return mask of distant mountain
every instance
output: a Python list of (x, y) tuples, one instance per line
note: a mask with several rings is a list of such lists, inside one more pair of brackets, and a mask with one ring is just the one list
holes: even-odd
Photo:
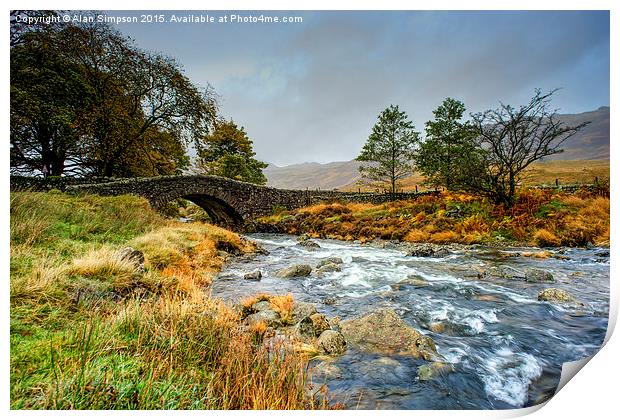
[[(352, 189), (359, 178), (358, 168), (361, 163), (353, 161), (333, 162), (324, 164), (316, 163), (308, 163), (296, 164), (280, 167), (271, 164), (263, 171), (268, 179), (268, 185), (279, 188), (300, 189), (314, 189), (319, 188), (325, 190), (341, 188)], [(563, 146), (565, 152), (548, 158), (546, 160), (610, 160), (610, 108), (605, 106), (593, 111), (576, 114), (563, 114), (559, 116), (566, 124), (575, 125), (585, 121), (592, 122), (577, 134), (566, 141)], [(416, 179), (414, 183), (418, 184), (420, 180)]]
[(263, 171), (267, 178), (269, 186), (280, 188), (297, 189), (303, 189), (307, 188), (314, 189), (319, 188), (325, 190), (337, 188), (355, 182), (359, 177), (358, 168), (361, 163), (354, 161), (346, 161), (344, 162), (333, 162), (324, 164), (316, 163), (308, 163), (296, 164), (280, 167), (274, 165), (270, 165)]
[(550, 157), (549, 160), (610, 160), (610, 107), (604, 106), (594, 111), (586, 112), (578, 114), (568, 114), (560, 115), (561, 120), (567, 124), (574, 125), (587, 121), (591, 122), (574, 136), (568, 139), (563, 145), (564, 152)]

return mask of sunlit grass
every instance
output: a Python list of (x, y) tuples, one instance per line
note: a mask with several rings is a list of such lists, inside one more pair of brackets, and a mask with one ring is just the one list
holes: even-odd
[[(283, 348), (268, 348), (260, 345), (267, 326), (258, 324), (247, 330), (241, 328), (238, 313), (221, 302), (208, 297), (205, 288), (222, 265), (227, 254), (252, 252), (256, 246), (234, 233), (206, 224), (183, 224), (165, 220), (151, 210), (144, 200), (133, 197), (104, 198), (95, 196), (73, 197), (62, 194), (16, 193), (11, 195), (11, 373), (11, 408), (16, 409), (297, 409), (328, 407), (326, 398), (309, 399), (304, 389), (308, 379), (305, 359)], [(138, 271), (131, 262), (119, 259), (118, 251), (128, 245), (145, 253), (145, 271)], [(291, 315), (292, 296), (273, 297), (276, 310), (284, 317)]]

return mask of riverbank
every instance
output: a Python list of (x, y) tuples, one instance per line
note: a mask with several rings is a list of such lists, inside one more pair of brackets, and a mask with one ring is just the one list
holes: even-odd
[(273, 215), (257, 219), (257, 231), (289, 234), (350, 241), (357, 240), (363, 243), (376, 239), (393, 240), (418, 243), (451, 244), (529, 245), (545, 247), (564, 246), (609, 246), (610, 202), (608, 197), (585, 192), (570, 194), (545, 190), (521, 190), (514, 206), (510, 209), (495, 205), (483, 198), (465, 194), (443, 193), (437, 196), (426, 196), (407, 201), (400, 201), (378, 205), (354, 203), (319, 204), (292, 211), (276, 211)]
[(209, 297), (205, 290), (230, 256), (251, 256), (260, 251), (254, 243), (226, 230), (203, 223), (186, 224), (167, 220), (151, 210), (146, 200), (133, 197), (74, 197), (59, 193), (24, 193), (11, 193), (10, 329), (11, 409), (286, 409), (326, 408), (328, 404), (319, 392), (310, 399), (306, 389), (306, 360), (297, 354), (288, 354), (284, 357), (270, 357), (270, 350), (258, 345), (262, 331), (242, 327), (239, 313), (220, 301)]

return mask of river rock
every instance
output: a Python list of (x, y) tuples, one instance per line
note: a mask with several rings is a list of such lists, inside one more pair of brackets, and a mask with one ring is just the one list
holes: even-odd
[(412, 244), (407, 246), (406, 251), (406, 256), (421, 257), (430, 257), (439, 258), (444, 257), (450, 254), (450, 251), (446, 247), (438, 245), (430, 244)]
[(387, 355), (394, 354), (403, 354), (427, 360), (433, 359), (436, 355), (436, 348), (431, 338), (423, 335), (407, 324), (395, 313), (393, 309), (384, 308), (372, 312), (359, 318), (342, 321), (340, 325), (341, 332), (347, 341), (360, 347), (363, 351)]
[(322, 334), (322, 332), (331, 328), (328, 320), (325, 315), (319, 313), (315, 313), (310, 316), (310, 320), (311, 319), (313, 324), (316, 331), (320, 331)]
[(320, 277), (324, 274), (332, 272), (340, 272), (342, 268), (338, 265), (334, 263), (329, 263), (322, 266), (316, 270), (316, 274)]
[(339, 330), (341, 319), (339, 316), (334, 316), (328, 320), (329, 324), (332, 329)]
[(262, 274), (260, 270), (257, 270), (252, 272), (244, 274), (244, 279), (247, 280), (259, 280), (262, 278)]
[(250, 308), (256, 312), (258, 312), (268, 310), (273, 310), (273, 306), (272, 305), (269, 301), (263, 300), (253, 304)]
[(311, 265), (303, 264), (296, 264), (280, 270), (275, 273), (276, 277), (283, 278), (288, 278), (307, 277), (312, 271)]
[(343, 335), (339, 332), (331, 330), (324, 330), (320, 335), (317, 342), (318, 348), (327, 354), (333, 355), (337, 355), (341, 354), (345, 352), (347, 347), (347, 342)]
[(318, 312), (314, 304), (303, 302), (295, 302), (293, 306), (292, 314), (292, 318), (293, 322), (297, 323), (304, 318), (309, 317)]
[(317, 269), (329, 264), (335, 264), (340, 265), (338, 264), (343, 264), (343, 260), (339, 257), (330, 257), (323, 259), (318, 263), (316, 267)]
[(115, 255), (116, 259), (129, 262), (133, 264), (136, 271), (143, 272), (146, 270), (144, 264), (145, 258), (142, 252), (131, 247), (126, 247), (118, 251)]
[(540, 283), (551, 283), (555, 282), (553, 275), (549, 272), (545, 270), (536, 269), (532, 268), (525, 269), (525, 281), (529, 282)]
[(337, 301), (337, 299), (333, 297), (329, 296), (327, 297), (325, 297), (322, 302), (326, 305), (335, 305)]
[(298, 242), (298, 244), (297, 245), (305, 248), (314, 249), (320, 248), (320, 245), (317, 243), (313, 241), (309, 240), (305, 240)]
[(489, 276), (494, 277), (506, 279), (516, 279), (525, 280), (525, 274), (518, 270), (512, 267), (505, 265), (500, 266), (494, 266), (480, 272), (478, 277), (481, 278)]
[(326, 318), (323, 314), (315, 313), (311, 315), (306, 317), (299, 321), (295, 328), (297, 333), (303, 337), (319, 337), (323, 331), (330, 329), (330, 325)]
[(278, 325), (280, 323), (280, 319), (278, 313), (273, 310), (269, 309), (267, 310), (263, 310), (259, 312), (252, 314), (248, 315), (245, 319), (246, 324), (251, 325), (263, 321), (270, 326)]
[(426, 381), (434, 378), (438, 375), (444, 375), (448, 373), (453, 372), (454, 368), (451, 364), (442, 362), (434, 362), (432, 363), (426, 364), (419, 367), (417, 371), (418, 380), (422, 381)]
[(572, 303), (582, 305), (584, 305), (569, 293), (563, 290), (555, 288), (549, 288), (541, 291), (538, 295), (538, 301), (546, 301), (554, 303)]
[(430, 283), (418, 275), (412, 274), (401, 280), (400, 280), (394, 284), (400, 286), (405, 285), (409, 285), (417, 288), (420, 287), (426, 287), (430, 285)]
[(446, 325), (444, 322), (438, 321), (432, 323), (428, 325), (428, 329), (433, 332), (439, 334), (443, 334), (446, 330)]
[(337, 379), (342, 377), (342, 371), (339, 367), (335, 365), (330, 361), (323, 361), (316, 365), (312, 370), (313, 375), (319, 376), (325, 379)]
[(270, 252), (264, 248), (259, 245), (256, 244), (255, 247), (256, 247), (253, 253), (257, 255), (270, 255)]

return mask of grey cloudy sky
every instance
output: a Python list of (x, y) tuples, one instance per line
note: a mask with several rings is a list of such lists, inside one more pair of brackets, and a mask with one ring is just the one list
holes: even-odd
[[(118, 29), (134, 38), (137, 44), (145, 49), (161, 51), (178, 59), (191, 79), (198, 84), (210, 83), (220, 96), (221, 113), (245, 127), (261, 160), (280, 165), (305, 162), (326, 162), (353, 159), (359, 152), (380, 112), (390, 104), (397, 104), (406, 111), (419, 131), (432, 116), (432, 111), (447, 96), (463, 100), (469, 111), (474, 112), (497, 106), (498, 101), (517, 105), (526, 101), (537, 87), (544, 89), (561, 88), (552, 103), (563, 113), (584, 112), (609, 103), (609, 13), (593, 11), (559, 12), (331, 12), (263, 12), (267, 16), (301, 16), (304, 23), (288, 24), (118, 24)], [(168, 17), (200, 12), (163, 12)], [(238, 14), (259, 16), (262, 12), (241, 12)], [(231, 12), (213, 12), (216, 18)], [(114, 15), (130, 14), (115, 11)]]

